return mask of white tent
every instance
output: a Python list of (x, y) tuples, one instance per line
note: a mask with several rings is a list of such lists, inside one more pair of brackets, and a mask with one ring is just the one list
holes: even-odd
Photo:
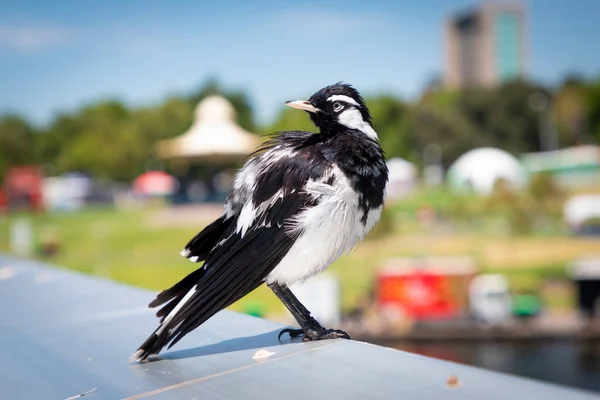
[(511, 186), (516, 189), (522, 187), (526, 180), (526, 173), (519, 160), (507, 152), (496, 148), (478, 148), (469, 151), (457, 159), (453, 165), (449, 168), (447, 177), (450, 185), (458, 189), (470, 189), (481, 195), (485, 195), (491, 193), (497, 180), (503, 179)]
[(195, 111), (195, 119), (191, 127), (183, 134), (173, 139), (160, 141), (157, 145), (157, 151), (160, 157), (167, 158), (190, 158), (213, 161), (225, 160), (245, 157), (255, 150), (260, 141), (258, 137), (246, 131), (237, 125), (235, 121), (235, 111), (229, 101), (220, 96), (209, 96), (199, 103)]
[(411, 163), (401, 158), (397, 157), (391, 159), (386, 163), (389, 171), (389, 179), (386, 188), (387, 197), (391, 199), (403, 197), (409, 193), (414, 189), (416, 183), (417, 173), (416, 167)]

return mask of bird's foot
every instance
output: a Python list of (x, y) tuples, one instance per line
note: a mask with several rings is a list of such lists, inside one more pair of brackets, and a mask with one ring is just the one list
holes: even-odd
[(294, 338), (303, 335), (303, 342), (322, 340), (343, 338), (344, 339), (350, 339), (350, 336), (346, 332), (341, 330), (327, 329), (321, 326), (316, 327), (310, 327), (305, 331), (302, 329), (297, 329), (287, 328), (282, 330), (279, 334), (278, 339), (280, 339), (283, 334), (288, 333), (291, 338)]
[(350, 339), (350, 336), (345, 331), (333, 329), (328, 329), (321, 327), (317, 330), (313, 329), (310, 329), (305, 332), (304, 333), (303, 341), (305, 342), (310, 341), (332, 339), (336, 339), (340, 338), (345, 339)]

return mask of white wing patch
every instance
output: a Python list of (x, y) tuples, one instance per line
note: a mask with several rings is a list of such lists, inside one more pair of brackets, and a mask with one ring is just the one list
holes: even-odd
[(252, 198), (252, 194), (256, 189), (256, 181), (260, 172), (269, 173), (268, 169), (273, 167), (275, 163), (284, 158), (294, 157), (297, 152), (284, 146), (277, 145), (256, 158), (248, 161), (242, 170), (236, 175), (233, 185), (233, 193), (244, 193), (247, 198), (234, 198), (227, 202), (225, 208), (228, 217), (233, 216), (237, 210), (232, 209), (235, 203), (243, 203), (243, 207), (239, 211), (236, 227), (236, 233), (241, 233), (242, 238), (253, 224), (255, 220), (268, 210), (268, 208), (274, 204), (276, 200), (283, 196), (283, 191), (279, 191), (269, 199), (255, 207)]
[[(225, 205), (225, 215), (229, 218), (240, 212), (240, 219), (241, 214), (251, 201), (251, 196), (256, 188), (256, 180), (260, 172), (271, 167), (278, 161), (285, 157), (294, 157), (297, 152), (284, 146), (278, 145), (259, 156), (248, 161), (240, 171), (236, 175), (234, 179), (231, 192), (234, 197), (228, 200)], [(239, 232), (241, 226), (249, 226), (257, 216), (255, 210), (249, 209), (245, 211), (245, 218), (242, 225), (240, 225), (239, 219), (237, 227)], [(235, 204), (245, 204), (241, 209), (234, 209)]]
[(252, 198), (246, 202), (246, 203), (242, 209), (237, 221), (236, 229), (236, 233), (241, 233), (242, 238), (254, 221), (256, 214), (256, 210), (253, 206)]
[[(255, 207), (251, 198), (245, 204), (238, 218), (236, 228), (236, 233), (241, 233), (242, 238), (252, 226), (255, 220), (260, 217), (272, 207), (278, 199), (283, 198), (283, 191), (279, 189), (272, 197)], [(270, 227), (270, 222), (256, 227), (261, 227), (263, 226)]]
[(233, 208), (235, 204), (245, 203), (246, 199), (240, 196), (248, 196), (254, 188), (256, 181), (256, 179), (260, 171), (256, 158), (255, 158), (248, 161), (240, 171), (236, 175), (233, 182), (231, 192), (233, 196), (225, 204), (225, 213), (228, 219), (240, 211)]

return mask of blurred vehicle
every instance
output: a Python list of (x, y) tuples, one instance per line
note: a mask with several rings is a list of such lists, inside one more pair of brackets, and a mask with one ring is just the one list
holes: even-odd
[(101, 184), (85, 174), (77, 172), (72, 172), (56, 177), (48, 177), (43, 180), (43, 197), (45, 206), (50, 210), (71, 211), (78, 210), (88, 205), (97, 204), (113, 204), (113, 198), (111, 188), (104, 184)]
[(404, 315), (416, 320), (450, 319), (468, 315), (468, 286), (476, 271), (472, 260), (468, 257), (428, 257), (422, 258), (392, 259), (387, 261), (385, 267), (379, 271), (376, 282), (377, 301), (380, 308), (389, 309), (397, 309)]
[(38, 211), (43, 211), (42, 180), (42, 174), (40, 169), (36, 166), (20, 166), (10, 168), (7, 173), (4, 182), (4, 190), (8, 212), (25, 210)]
[(469, 287), (469, 303), (471, 314), (477, 320), (492, 325), (500, 325), (506, 322), (511, 318), (512, 310), (512, 303), (509, 291), (509, 286), (508, 281), (505, 276), (497, 274), (483, 274), (473, 278)]

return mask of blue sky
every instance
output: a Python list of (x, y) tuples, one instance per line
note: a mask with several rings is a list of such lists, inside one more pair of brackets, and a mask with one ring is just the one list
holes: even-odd
[[(341, 80), (352, 83), (364, 94), (384, 91), (408, 98), (415, 96), (435, 73), (442, 73), (442, 26), (444, 18), (450, 13), (478, 3), (472, 0), (304, 1), (182, 1), (174, 2), (147, 0), (113, 1), (0, 1), (0, 112), (18, 112), (40, 124), (49, 121), (56, 112), (73, 110), (86, 103), (105, 98), (116, 98), (133, 105), (152, 104), (171, 94), (188, 92), (200, 86), (205, 79), (216, 76), (225, 86), (248, 90), (260, 122), (269, 122), (282, 107), (282, 101), (309, 95), (322, 86)], [(551, 84), (558, 82), (566, 73), (575, 72), (585, 76), (600, 76), (600, 0), (530, 0), (525, 3), (528, 9), (530, 58), (529, 75), (536, 80)]]

